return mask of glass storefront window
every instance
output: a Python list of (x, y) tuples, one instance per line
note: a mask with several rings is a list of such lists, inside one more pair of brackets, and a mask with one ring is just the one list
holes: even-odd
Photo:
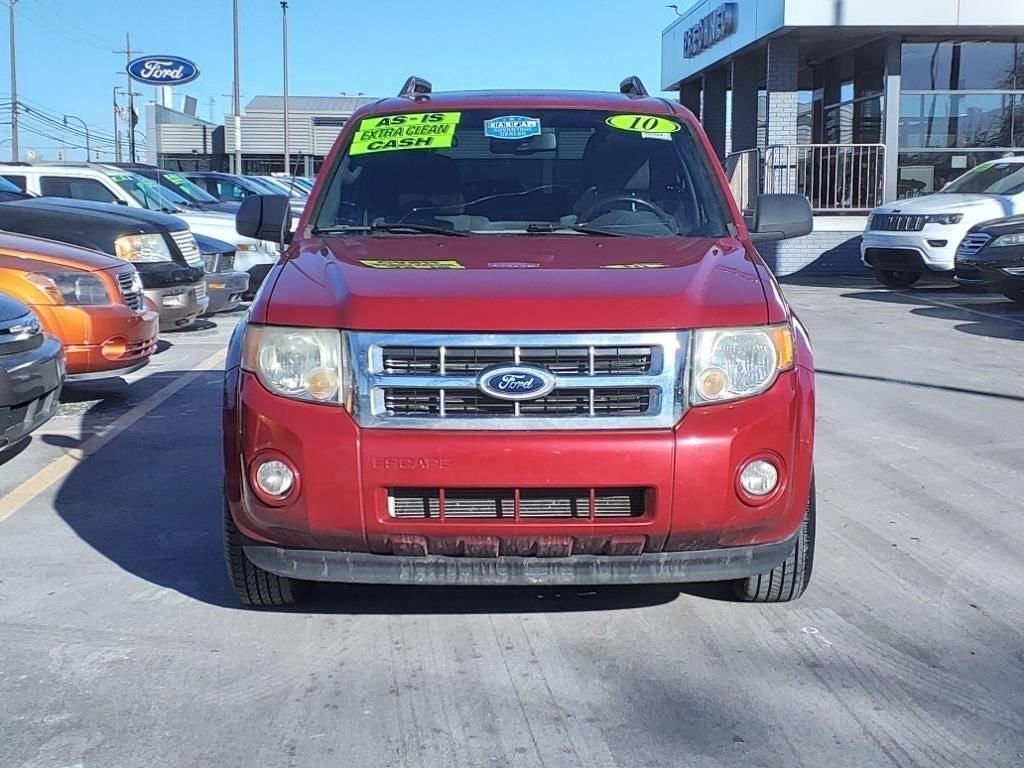
[(1016, 126), (1014, 105), (1022, 99), (1009, 94), (923, 94), (901, 96), (900, 148), (1007, 148), (1024, 143), (1024, 126)]
[(902, 86), (904, 90), (1005, 90), (1024, 89), (1024, 74), (1020, 70), (1017, 46), (1014, 42), (981, 41), (945, 42), (904, 42), (902, 49)]
[[(917, 197), (941, 190), (945, 185), (964, 174), (970, 169), (987, 162), (998, 161), (1013, 153), (1005, 151), (965, 152), (908, 152), (900, 151), (899, 159), (898, 198)], [(1018, 154), (1024, 154), (1023, 150)]]

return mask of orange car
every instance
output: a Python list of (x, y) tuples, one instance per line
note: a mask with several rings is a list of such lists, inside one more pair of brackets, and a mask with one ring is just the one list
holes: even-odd
[(0, 290), (28, 305), (38, 317), (46, 332), (61, 340), (66, 354), (68, 380), (83, 380), (121, 376), (146, 366), (155, 351), (159, 314), (146, 307), (141, 280), (135, 266), (99, 252), (34, 237), (0, 233)]

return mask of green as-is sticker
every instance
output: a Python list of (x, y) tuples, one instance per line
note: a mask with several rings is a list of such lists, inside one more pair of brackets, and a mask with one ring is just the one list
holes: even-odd
[(461, 119), (461, 112), (440, 112), (436, 113), (408, 113), (366, 118), (361, 121), (349, 150), (349, 155), (356, 155), (403, 150), (449, 148), (453, 145), (455, 134)]
[(672, 134), (682, 129), (679, 123), (669, 119), (652, 115), (638, 115), (624, 114), (610, 117), (606, 120), (606, 124), (613, 128), (620, 130), (651, 134)]

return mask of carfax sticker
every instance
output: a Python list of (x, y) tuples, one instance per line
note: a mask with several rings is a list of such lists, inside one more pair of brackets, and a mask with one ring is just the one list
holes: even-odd
[(646, 134), (670, 134), (681, 130), (681, 125), (673, 120), (652, 115), (640, 115), (622, 114), (607, 118), (606, 124), (619, 130), (635, 132)]
[(404, 150), (449, 148), (453, 146), (456, 131), (461, 119), (461, 112), (440, 112), (436, 113), (411, 113), (365, 118), (361, 121), (349, 150), (349, 155), (359, 155), (382, 152)]
[(453, 260), (361, 260), (360, 262), (365, 266), (376, 269), (466, 269), (460, 262)]
[(542, 133), (541, 119), (519, 115), (507, 115), (484, 121), (484, 134), (490, 138), (504, 140), (517, 140), (539, 135)]

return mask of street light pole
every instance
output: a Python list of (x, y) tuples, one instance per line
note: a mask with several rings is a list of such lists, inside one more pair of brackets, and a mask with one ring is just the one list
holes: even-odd
[(232, 108), (234, 143), (234, 159), (232, 171), (237, 174), (242, 174), (241, 116), (240, 111), (240, 81), (238, 0), (233, 0), (233, 62), (234, 70), (232, 94)]
[(9, 43), (10, 55), (11, 124), (12, 134), (12, 162), (17, 162), (20, 156), (19, 145), (18, 103), (17, 88), (16, 65), (15, 32), (15, 18), (14, 7), (17, 0), (9, 0), (9, 29), (10, 39)]
[(283, 75), (283, 117), (284, 139), (284, 172), (291, 177), (290, 160), (289, 127), (289, 100), (288, 51), (288, 33), (287, 14), (288, 4), (287, 0), (281, 0), (280, 4), (282, 9)]
[(69, 118), (75, 120), (79, 121), (82, 125), (85, 132), (86, 150), (86, 162), (90, 162), (91, 154), (90, 135), (88, 126), (82, 118), (71, 115), (63, 115), (63, 122), (66, 127), (67, 126)]

